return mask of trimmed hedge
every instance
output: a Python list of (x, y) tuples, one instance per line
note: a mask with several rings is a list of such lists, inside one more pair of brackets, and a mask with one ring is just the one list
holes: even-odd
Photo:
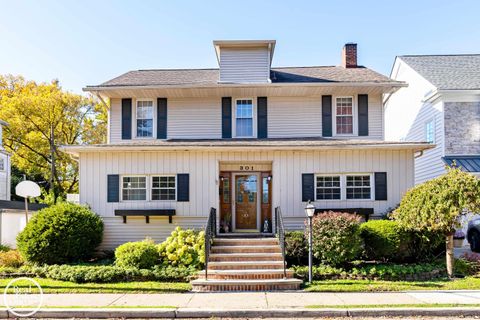
[(129, 268), (148, 269), (153, 267), (158, 263), (159, 257), (153, 240), (145, 239), (146, 240), (135, 242), (131, 242), (125, 243), (116, 248), (115, 253), (115, 264), (121, 267)]
[[(409, 281), (416, 280), (428, 280), (445, 276), (445, 267), (443, 263), (421, 263), (419, 264), (378, 264), (366, 265), (349, 269), (339, 268), (326, 265), (313, 266), (313, 280), (349, 279), (387, 280), (405, 280)], [(304, 279), (308, 279), (308, 266), (294, 266), (293, 268), (296, 277)]]
[(49, 264), (74, 262), (87, 259), (91, 257), (96, 247), (101, 243), (103, 235), (103, 223), (100, 217), (84, 206), (66, 202), (62, 202), (41, 210), (33, 216), (24, 229), (17, 237), (17, 246), (24, 259), (29, 262), (41, 264)]
[(75, 265), (46, 265), (44, 266), (24, 266), (20, 268), (1, 268), (0, 272), (4, 277), (24, 275), (78, 283), (106, 283), (117, 282), (140, 281), (178, 281), (183, 282), (187, 281), (199, 271), (194, 268), (190, 267), (155, 266), (151, 269), (125, 268), (117, 266), (111, 266), (99, 265), (95, 266)]
[(360, 225), (360, 232), (364, 242), (364, 254), (367, 259), (372, 260), (381, 260), (386, 261), (393, 260), (400, 261), (405, 259), (407, 255), (408, 236), (399, 226), (395, 221), (387, 220), (371, 220)]
[(308, 244), (304, 232), (300, 231), (285, 232), (285, 250), (287, 262), (293, 264), (301, 264), (305, 263), (308, 259)]

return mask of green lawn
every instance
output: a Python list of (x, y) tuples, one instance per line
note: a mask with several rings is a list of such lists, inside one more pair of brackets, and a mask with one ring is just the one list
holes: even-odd
[[(71, 282), (38, 278), (34, 278), (41, 286), (44, 293), (179, 293), (188, 291), (192, 288), (189, 283), (177, 282), (157, 282), (153, 281), (145, 282), (130, 282), (108, 283), (84, 283), (80, 284)], [(12, 279), (0, 279), (0, 287), (5, 288)]]
[(390, 281), (358, 280), (335, 280), (315, 281), (311, 284), (305, 284), (305, 291), (318, 292), (368, 292), (391, 291), (422, 290), (469, 290), (480, 289), (480, 278), (466, 277), (465, 278), (452, 280), (444, 279), (428, 281)]
[(350, 309), (354, 309), (377, 308), (440, 308), (463, 307), (480, 307), (480, 304), (449, 304), (447, 303), (443, 304), (386, 304), (364, 305), (332, 305), (334, 306), (326, 305), (310, 305), (305, 307), (314, 309), (321, 308), (319, 309), (327, 308)]

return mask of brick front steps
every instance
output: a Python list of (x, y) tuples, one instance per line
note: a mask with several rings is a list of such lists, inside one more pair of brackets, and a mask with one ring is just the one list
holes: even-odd
[(293, 278), (293, 271), (287, 270), (285, 278), (283, 267), (283, 259), (278, 239), (271, 237), (243, 237), (240, 235), (231, 236), (215, 238), (209, 258), (208, 267), (208, 280), (205, 280), (205, 271), (199, 272), (198, 279), (192, 281), (192, 290), (196, 292), (231, 291), (262, 291), (285, 290), (298, 290), (303, 281)]

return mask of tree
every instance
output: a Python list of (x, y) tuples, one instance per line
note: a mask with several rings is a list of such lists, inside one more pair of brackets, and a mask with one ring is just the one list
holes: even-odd
[(49, 83), (37, 83), (33, 81), (26, 81), (23, 77), (8, 76), (0, 76), (0, 119), (7, 121), (10, 125), (4, 129), (4, 145), (7, 150), (12, 153), (12, 164), (20, 170), (29, 176), (41, 176), (46, 183), (48, 191), (53, 194), (55, 199), (60, 195), (76, 191), (78, 187), (78, 166), (76, 162), (60, 150), (58, 146), (83, 143), (87, 144), (104, 142), (106, 135), (106, 110), (96, 99), (64, 91), (56, 80)]
[(455, 229), (459, 227), (460, 217), (468, 212), (480, 212), (480, 181), (474, 176), (465, 172), (458, 168), (454, 167), (447, 169), (447, 173), (415, 187), (408, 191), (402, 200), (399, 207), (392, 213), (392, 218), (398, 221), (401, 226), (408, 230), (442, 232), (446, 237), (446, 258), (447, 272), (449, 277), (453, 277), (453, 266), (454, 262), (453, 249), (453, 236)]

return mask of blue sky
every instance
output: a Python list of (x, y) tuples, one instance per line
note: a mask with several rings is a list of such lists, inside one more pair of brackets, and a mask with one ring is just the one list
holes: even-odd
[(299, 1), (264, 1), (260, 0), (214, 1), (108, 1), (104, 0), (88, 1), (41, 1), (1, 0), (0, 5), (0, 74), (18, 74), (37, 81), (59, 79), (64, 88), (78, 93), (87, 84), (98, 84), (129, 70), (152, 68), (196, 68), (217, 66), (212, 39), (276, 39), (277, 44), (273, 66), (339, 65), (341, 48), (345, 42), (357, 42), (359, 46), (359, 63), (388, 75), (395, 56), (405, 54), (480, 53), (480, 1)]

